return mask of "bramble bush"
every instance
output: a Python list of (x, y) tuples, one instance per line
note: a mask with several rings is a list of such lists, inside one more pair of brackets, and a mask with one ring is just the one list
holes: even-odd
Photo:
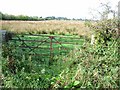
[(73, 52), (69, 54), (70, 55), (63, 60), (65, 61), (63, 65), (67, 67), (61, 72), (60, 76), (56, 77), (57, 78), (55, 83), (53, 84), (53, 88), (71, 88), (75, 89), (84, 88), (89, 88), (93, 89), (98, 88), (120, 88), (119, 75), (120, 74), (119, 69), (120, 62), (118, 58), (120, 56), (118, 51), (119, 47), (119, 42), (120, 38), (117, 35), (117, 31), (118, 27), (117, 26), (118, 24), (117, 19), (112, 19), (108, 20), (100, 21), (93, 25), (91, 24), (89, 24), (90, 28), (94, 30), (95, 32), (95, 43), (94, 45), (90, 45), (88, 42), (84, 44), (85, 45), (81, 48), (76, 48), (76, 50), (73, 50)]

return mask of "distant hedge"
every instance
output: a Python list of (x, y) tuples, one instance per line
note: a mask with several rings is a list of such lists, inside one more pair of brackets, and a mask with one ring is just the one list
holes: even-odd
[(16, 15), (3, 14), (1, 11), (0, 13), (0, 19), (3, 20), (19, 20), (32, 21), (34, 20), (35, 21), (45, 20), (45, 18), (34, 16), (28, 16), (22, 15), (14, 16)]
[(73, 18), (74, 19), (69, 19), (65, 17), (60, 17), (50, 16), (43, 18), (44, 17), (33, 16), (19, 15), (15, 16), (17, 15), (2, 14), (4, 13), (0, 12), (0, 20), (18, 20), (31, 21), (37, 21), (50, 20), (76, 20), (85, 21), (89, 19), (75, 19)]

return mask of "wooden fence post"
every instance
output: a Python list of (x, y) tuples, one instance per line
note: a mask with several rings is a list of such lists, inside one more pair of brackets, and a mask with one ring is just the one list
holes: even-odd
[(49, 36), (50, 40), (50, 62), (52, 62), (53, 56), (53, 50), (52, 41), (54, 38), (54, 36)]
[(91, 45), (94, 45), (95, 43), (95, 33), (91, 35)]
[(8, 66), (12, 74), (13, 72), (15, 75), (16, 71), (15, 73), (15, 67), (16, 69), (14, 62), (15, 64), (14, 58), (13, 60), (12, 50), (10, 46), (9, 45), (9, 40), (11, 40), (13, 35), (13, 33), (7, 32), (6, 31), (5, 38), (5, 43), (7, 44), (10, 51), (9, 50), (8, 61)]
[(0, 59), (1, 59), (2, 47), (2, 32), (0, 32)]
[[(0, 74), (3, 74), (2, 73), (2, 45), (5, 39), (5, 36), (6, 30), (0, 30)], [(1, 76), (2, 75), (0, 75), (0, 76)]]
[(0, 89), (2, 85), (2, 32), (0, 32)]

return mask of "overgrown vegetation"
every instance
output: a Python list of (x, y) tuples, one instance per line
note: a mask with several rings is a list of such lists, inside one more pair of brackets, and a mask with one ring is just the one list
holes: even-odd
[[(71, 88), (75, 89), (84, 88), (88, 88), (92, 89), (99, 88), (119, 88), (119, 68), (120, 62), (118, 58), (119, 57), (118, 48), (118, 44), (116, 40), (113, 40), (109, 42), (107, 47), (102, 46), (96, 46), (94, 47), (92, 46), (88, 43), (84, 44), (81, 48), (78, 48), (78, 47), (65, 56), (57, 56), (53, 58), (53, 60), (52, 64), (49, 64), (49, 60), (47, 59), (40, 59), (42, 60), (35, 59), (31, 59), (31, 56), (27, 57), (28, 56), (23, 55), (21, 61), (19, 58), (15, 60), (14, 66), (8, 66), (9, 64), (8, 56), (7, 59), (2, 58), (2, 64), (3, 82), (2, 86), (12, 88), (47, 88), (51, 89), (58, 88)], [(14, 70), (16, 70), (15, 73), (10, 71)]]
[[(90, 45), (90, 39), (84, 40), (84, 43), (82, 47), (74, 47), (75, 49), (70, 51), (70, 52), (65, 55), (61, 55), (57, 56), (57, 54), (52, 60), (52, 64), (51, 62), (50, 64), (48, 59), (39, 58), (39, 59), (34, 58), (33, 59), (31, 55), (22, 54), (24, 55), (17, 54), (22, 58), (11, 58), (11, 52), (4, 56), (6, 56), (6, 58), (2, 58), (2, 87), (13, 88), (45, 88), (52, 89), (59, 88), (78, 89), (82, 88), (94, 90), (96, 89), (107, 88), (119, 89), (120, 87), (120, 81), (119, 77), (120, 73), (120, 61), (119, 59), (120, 55), (118, 49), (119, 51), (119, 44), (120, 38), (118, 34), (118, 21), (115, 17), (114, 19), (106, 19), (100, 20), (94, 23), (95, 22), (85, 22), (85, 25), (91, 28), (85, 31), (93, 30), (93, 31), (95, 35), (95, 43), (92, 45)], [(41, 22), (41, 25), (45, 24), (48, 28), (47, 29), (43, 28), (41, 26), (36, 29), (35, 28), (39, 24), (34, 22), (35, 26), (32, 26), (33, 22), (29, 22), (27, 28), (26, 28), (22, 25), (26, 23), (22, 22), (10, 22), (5, 21), (7, 22), (2, 22), (4, 23), (2, 28), (7, 28), (12, 31), (19, 33), (40, 34), (52, 34), (56, 34), (60, 33), (63, 35), (80, 35), (87, 36), (87, 33), (92, 34), (89, 32), (85, 33), (80, 31), (85, 26), (79, 25), (81, 24), (75, 22), (71, 23), (66, 22), (66, 20), (64, 24), (58, 21), (57, 24), (55, 21), (53, 27), (51, 23), (52, 22)], [(17, 24), (20, 25), (20, 24), (24, 27), (24, 31), (21, 31), (20, 27), (16, 29), (10, 27), (16, 26)], [(10, 51), (10, 50), (15, 47), (10, 46), (7, 50)], [(42, 28), (43, 31), (39, 31), (40, 27)], [(25, 32), (27, 31), (29, 26), (30, 31)], [(12, 59), (13, 62), (9, 62), (10, 59)], [(81, 40), (77, 42), (81, 43)], [(15, 23), (15, 26), (12, 24)]]
[(117, 36), (118, 28), (117, 30), (118, 22), (116, 19), (112, 19), (108, 20), (104, 20), (100, 21), (93, 25), (89, 22), (85, 24), (88, 25), (94, 31), (95, 35), (95, 41), (94, 45), (91, 46), (88, 42), (81, 48), (77, 48), (71, 52), (68, 56), (64, 58), (66, 68), (61, 72), (60, 76), (57, 77), (56, 81), (53, 85), (52, 87), (55, 88), (63, 88), (61, 87), (67, 88), (71, 88), (75, 89), (84, 88), (94, 89), (99, 88), (120, 88), (120, 83), (119, 74), (120, 76), (119, 68), (120, 64), (119, 57), (120, 56), (118, 51), (119, 47), (119, 41), (120, 39), (118, 35)]
[(116, 41), (113, 41), (113, 43), (108, 45), (110, 45), (110, 46), (106, 48), (102, 47), (96, 48), (94, 48), (90, 46), (85, 47), (81, 48), (76, 48), (68, 57), (64, 58), (65, 63), (66, 67), (56, 79), (56, 81), (53, 85), (53, 88), (63, 88), (61, 87), (68, 88), (78, 89), (81, 88), (88, 88), (92, 89), (99, 88), (119, 88), (120, 84), (119, 79), (119, 68), (120, 62), (118, 58), (118, 47)]

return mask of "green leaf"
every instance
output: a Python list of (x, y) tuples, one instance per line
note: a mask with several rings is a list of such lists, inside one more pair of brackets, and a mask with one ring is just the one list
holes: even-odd
[(75, 86), (79, 84), (81, 82), (79, 81), (75, 81), (73, 85)]

